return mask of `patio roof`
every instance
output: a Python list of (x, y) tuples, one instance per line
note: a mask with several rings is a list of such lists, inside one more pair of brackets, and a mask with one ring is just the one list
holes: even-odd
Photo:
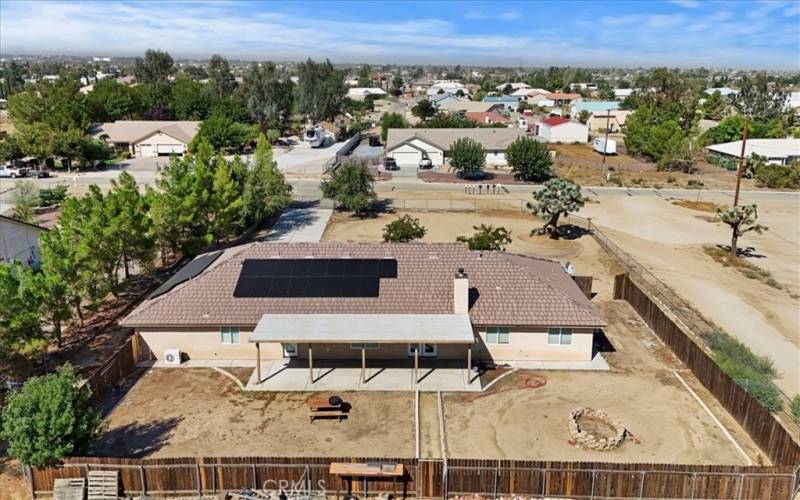
[(249, 338), (250, 342), (328, 343), (457, 343), (470, 344), (474, 342), (474, 336), (470, 319), (468, 314), (264, 314)]

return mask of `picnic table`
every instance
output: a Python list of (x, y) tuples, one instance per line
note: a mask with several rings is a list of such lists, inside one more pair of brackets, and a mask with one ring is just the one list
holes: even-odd
[(329, 396), (313, 396), (306, 401), (309, 409), (309, 419), (312, 424), (315, 418), (336, 418), (340, 421), (347, 416), (343, 409), (343, 402), (341, 398)]

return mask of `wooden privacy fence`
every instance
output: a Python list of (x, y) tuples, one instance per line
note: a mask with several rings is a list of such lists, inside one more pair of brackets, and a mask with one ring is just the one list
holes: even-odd
[[(361, 497), (392, 493), (398, 497), (439, 498), (472, 495), (495, 498), (522, 495), (537, 498), (659, 498), (790, 499), (795, 488), (797, 470), (790, 467), (699, 466), (660, 464), (617, 464), (611, 463), (449, 459), (446, 463), (440, 460), (368, 458), (300, 458), (272, 457), (136, 459), (100, 458), (71, 458), (60, 466), (26, 469), (35, 496), (50, 496), (55, 479), (86, 477), (90, 471), (118, 471), (125, 495), (189, 495), (212, 494), (248, 488), (285, 492), (288, 496), (342, 496), (349, 492)], [(330, 462), (374, 462), (403, 463), (406, 474), (402, 481), (381, 480), (349, 480), (329, 474)]]
[(98, 369), (92, 373), (86, 382), (91, 388), (95, 401), (102, 401), (112, 388), (116, 386), (123, 380), (132, 374), (136, 370), (138, 361), (140, 356), (140, 340), (138, 336), (134, 334)]
[(755, 400), (735, 383), (704, 351), (692, 338), (688, 335), (644, 292), (634, 282), (627, 273), (615, 277), (614, 298), (625, 300), (631, 305), (657, 335), (694, 374), (722, 405), (742, 426), (768, 456), (775, 465), (797, 465), (800, 461), (800, 447), (785, 428), (766, 410)]

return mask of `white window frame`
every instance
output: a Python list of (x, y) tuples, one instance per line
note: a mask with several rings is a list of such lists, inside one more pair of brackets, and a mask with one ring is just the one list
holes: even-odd
[(380, 345), (377, 343), (372, 343), (366, 342), (368, 343), (350, 343), (350, 350), (360, 350), (363, 348), (366, 350), (376, 350), (380, 348)]
[[(420, 358), (434, 358), (438, 356), (438, 344), (432, 343), (409, 343), (408, 346), (408, 357), (413, 358), (417, 350)], [(425, 346), (432, 346), (432, 349), (426, 353)]]
[[(547, 333), (548, 337), (547, 340), (547, 344), (552, 346), (561, 345), (572, 345), (572, 338), (574, 333), (573, 328), (569, 327), (549, 327)], [(557, 335), (557, 342), (551, 342), (551, 336)]]
[(487, 344), (510, 344), (510, 327), (496, 326), (486, 327), (485, 337)]
[[(241, 337), (240, 333), (240, 328), (237, 326), (220, 326), (220, 340), (221, 344), (226, 345), (236, 345), (240, 344)], [(227, 340), (225, 339), (227, 334)], [(234, 339), (234, 334), (235, 336), (235, 342)]]

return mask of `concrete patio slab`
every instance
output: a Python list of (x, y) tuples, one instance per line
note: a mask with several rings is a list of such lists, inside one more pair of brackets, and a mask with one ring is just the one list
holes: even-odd
[(599, 352), (593, 359), (587, 362), (571, 361), (512, 361), (505, 363), (515, 368), (534, 370), (555, 370), (578, 371), (607, 371), (611, 368)]
[(281, 215), (272, 228), (270, 232), (264, 239), (268, 241), (281, 242), (319, 242), (326, 228), (333, 211), (329, 209), (312, 206), (290, 206)]
[(308, 366), (302, 366), (298, 363), (288, 363), (284, 360), (262, 361), (260, 384), (257, 380), (255, 369), (244, 390), (261, 391), (405, 391), (480, 392), (482, 388), (479, 379), (469, 383), (469, 373), (464, 365), (455, 363), (441, 367), (419, 367), (419, 382), (414, 384), (414, 368), (389, 366), (383, 367), (378, 366), (367, 368), (365, 376), (366, 382), (361, 382), (361, 367), (321, 366), (313, 369), (314, 383), (310, 381)]

